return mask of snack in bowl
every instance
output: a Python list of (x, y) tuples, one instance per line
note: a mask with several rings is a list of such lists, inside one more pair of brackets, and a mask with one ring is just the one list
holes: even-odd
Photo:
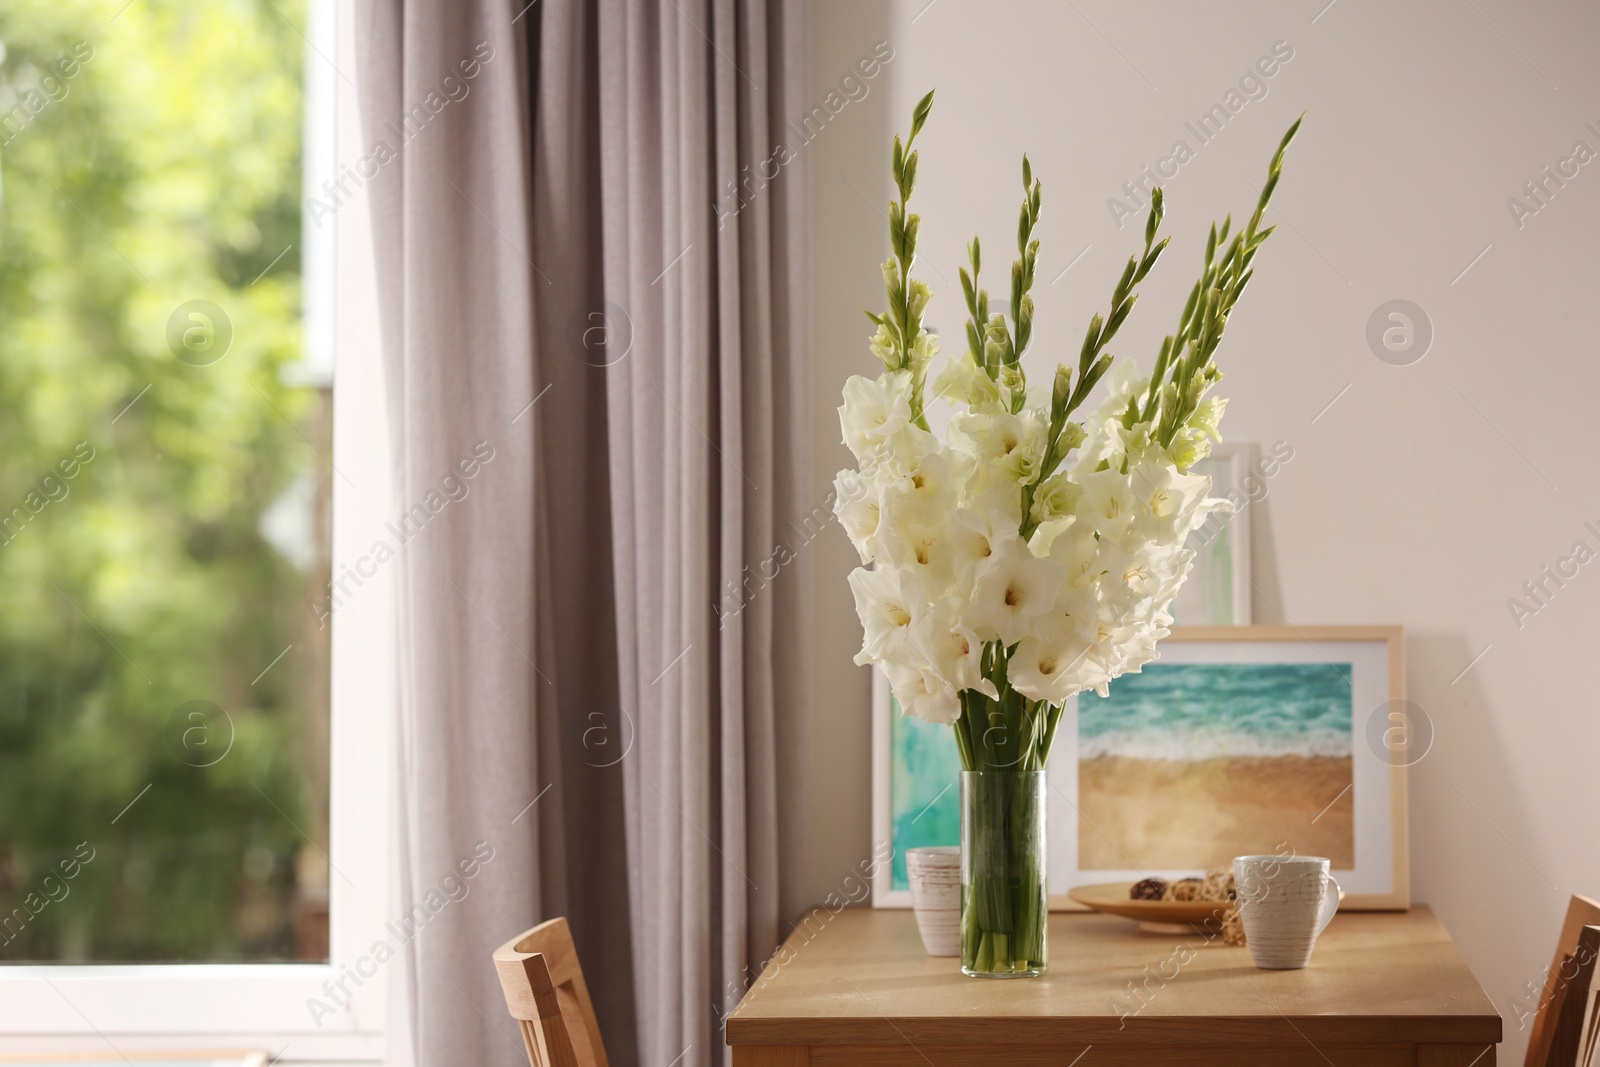
[(1231, 869), (1224, 867), (1207, 871), (1201, 893), (1201, 899), (1210, 900), (1235, 900), (1237, 896), (1235, 877)]
[(1186, 878), (1175, 881), (1169, 885), (1163, 899), (1168, 900), (1186, 902), (1204, 900), (1201, 892), (1205, 882), (1199, 878)]
[(1167, 902), (1216, 902), (1223, 905), (1204, 924), (1214, 937), (1219, 931), (1224, 945), (1242, 945), (1246, 943), (1237, 900), (1237, 889), (1234, 874), (1230, 868), (1220, 867), (1208, 870), (1203, 878), (1185, 878), (1170, 882), (1159, 877), (1147, 877), (1133, 884), (1128, 891), (1128, 899), (1136, 901)]
[(1129, 897), (1134, 900), (1147, 900), (1158, 901), (1164, 899), (1169, 884), (1161, 878), (1149, 877), (1136, 883), (1130, 888)]

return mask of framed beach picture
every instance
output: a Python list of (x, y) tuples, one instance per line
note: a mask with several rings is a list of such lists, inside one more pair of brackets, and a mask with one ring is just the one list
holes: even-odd
[[(1326, 855), (1346, 895), (1345, 909), (1407, 908), (1409, 901), (1405, 766), (1414, 759), (1393, 744), (1411, 725), (1404, 697), (1402, 634), (1398, 627), (1336, 626), (1179, 627), (1160, 645), (1160, 659), (1111, 683), (1106, 697), (1085, 692), (1067, 706), (1051, 757), (1048, 819), (1051, 907), (1076, 908), (1065, 896), (1075, 885), (1194, 876), (1243, 854)], [(875, 875), (875, 906), (910, 906), (903, 855), (909, 847), (959, 844), (959, 763), (950, 729), (900, 715), (882, 679), (874, 687), (874, 837), (892, 847), (894, 860)]]
[(1258, 482), (1265, 486), (1257, 471), (1258, 451), (1254, 444), (1228, 442), (1215, 445), (1210, 456), (1191, 467), (1190, 472), (1212, 477), (1211, 496), (1225, 498), (1235, 503), (1236, 511), (1213, 513), (1204, 524), (1191, 535), (1186, 545), (1196, 552), (1191, 573), (1170, 608), (1177, 625), (1241, 625), (1251, 623), (1251, 564), (1249, 503), (1256, 497), (1250, 488)]
[(903, 715), (882, 672), (873, 668), (873, 848), (886, 841), (892, 849), (891, 863), (876, 866), (871, 894), (874, 907), (910, 908), (912, 903), (906, 869), (906, 850), (915, 847), (960, 845), (959, 773), (960, 763), (951, 727)]

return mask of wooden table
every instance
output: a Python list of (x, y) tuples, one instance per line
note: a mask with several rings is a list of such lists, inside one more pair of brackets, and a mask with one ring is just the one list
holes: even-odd
[(1419, 906), (1406, 913), (1339, 914), (1319, 940), (1310, 967), (1299, 971), (1258, 971), (1245, 948), (1229, 947), (1200, 935), (1144, 934), (1129, 920), (1084, 912), (1050, 916), (1050, 972), (1038, 979), (988, 980), (963, 978), (956, 959), (927, 957), (909, 911), (818, 908), (789, 938), (725, 1024), (735, 1067), (829, 1067), (847, 1064), (880, 1067), (1129, 1067), (1201, 1065), (1296, 1067), (1493, 1067), (1502, 1030), (1500, 1017), (1429, 908)]

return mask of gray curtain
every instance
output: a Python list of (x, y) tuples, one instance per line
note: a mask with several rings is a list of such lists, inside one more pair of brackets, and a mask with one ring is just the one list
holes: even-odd
[(351, 172), (373, 214), (398, 494), (411, 523), (396, 562), (401, 577), (398, 910), (418, 927), (392, 965), (391, 1062), (426, 1066), (523, 1062), (488, 956), (519, 929), (560, 913), (570, 918), (613, 1065), (722, 1062), (720, 1020), (780, 940), (779, 861), (792, 841), (779, 812), (808, 707), (806, 563), (785, 548), (788, 524), (805, 514), (804, 173), (783, 145), (785, 118), (802, 111), (804, 14), (797, 0), (360, 0), (357, 74), (369, 162)]

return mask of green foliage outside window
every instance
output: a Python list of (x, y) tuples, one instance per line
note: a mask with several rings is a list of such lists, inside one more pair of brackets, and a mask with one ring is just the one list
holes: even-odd
[[(327, 572), (328, 394), (292, 383), (300, 357), (301, 163), (305, 4), (294, 0), (132, 0), (10, 0), (0, 7), (0, 590), (0, 960), (225, 960), (321, 957), (326, 943), (314, 916), (319, 888), (325, 895), (327, 638), (307, 603)], [(223, 316), (173, 314), (190, 301), (210, 301)]]

